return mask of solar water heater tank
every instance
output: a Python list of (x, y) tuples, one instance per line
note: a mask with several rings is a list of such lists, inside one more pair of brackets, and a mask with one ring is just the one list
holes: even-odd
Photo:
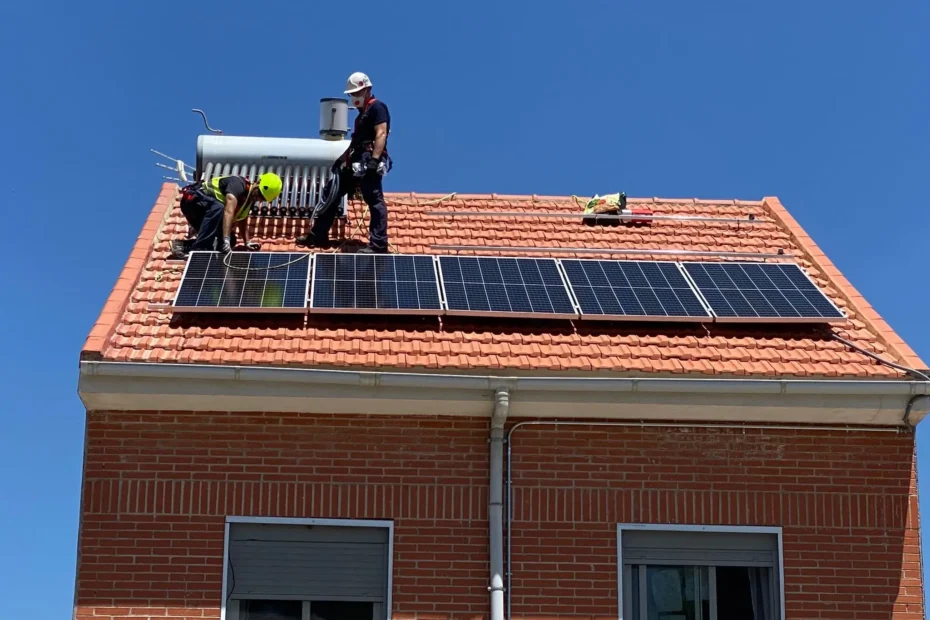
[[(265, 172), (275, 172), (282, 178), (283, 186), (281, 196), (269, 205), (262, 204), (260, 215), (270, 216), (309, 217), (320, 200), (320, 194), (326, 182), (332, 175), (331, 168), (336, 159), (343, 154), (349, 143), (345, 140), (347, 111), (338, 104), (338, 100), (322, 100), (321, 105), (321, 121), (320, 134), (327, 138), (292, 138), (216, 135), (199, 135), (197, 141), (195, 178), (208, 180), (216, 176), (240, 175), (254, 181)], [(346, 211), (346, 200), (342, 199), (339, 216), (344, 218)]]
[(325, 98), (320, 100), (320, 136), (325, 140), (342, 140), (348, 132), (348, 100), (343, 98)]

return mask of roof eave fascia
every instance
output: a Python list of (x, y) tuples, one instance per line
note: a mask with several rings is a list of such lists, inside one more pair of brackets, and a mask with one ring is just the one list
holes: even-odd
[(326, 369), (95, 361), (80, 362), (79, 394), (87, 410), (292, 412), (360, 414), (491, 415), (494, 392), (502, 388), (511, 392), (511, 417), (580, 418), (797, 423), (902, 426), (905, 407), (913, 398), (909, 421), (913, 426), (926, 414), (929, 398), (913, 399), (930, 393), (930, 382), (898, 380), (781, 379), (666, 377), (633, 377), (629, 378), (471, 375), (365, 370), (330, 370)]

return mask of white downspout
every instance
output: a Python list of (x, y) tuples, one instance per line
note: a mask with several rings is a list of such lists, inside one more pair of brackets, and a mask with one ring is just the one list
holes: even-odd
[(489, 479), (489, 509), (488, 518), (489, 526), (490, 604), (490, 620), (504, 620), (504, 582), (503, 578), (504, 562), (503, 533), (503, 482), (504, 430), (509, 408), (509, 392), (503, 388), (496, 391), (494, 409), (491, 417)]

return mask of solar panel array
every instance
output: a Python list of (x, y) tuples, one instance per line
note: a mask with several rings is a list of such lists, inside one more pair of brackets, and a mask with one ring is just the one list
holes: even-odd
[(562, 263), (570, 285), (576, 297), (583, 317), (595, 319), (696, 320), (708, 320), (711, 316), (675, 262), (603, 260), (562, 260)]
[(400, 314), (438, 314), (442, 312), (437, 274), (433, 257), (424, 255), (379, 254), (315, 254), (310, 311), (350, 313), (367, 313), (372, 312)]
[(470, 315), (478, 316), (482, 315), (499, 314), (540, 318), (574, 317), (578, 314), (555, 259), (440, 256), (439, 260), (443, 290), (449, 314)]
[(796, 263), (639, 261), (379, 254), (237, 252), (224, 257), (218, 252), (192, 252), (172, 308), (188, 312), (298, 312), (486, 316), (606, 320), (754, 322), (833, 322), (845, 320), (845, 315)]
[(812, 320), (841, 320), (845, 316), (822, 292), (796, 264), (772, 263), (715, 263), (691, 262), (682, 264), (698, 290), (707, 301), (719, 321), (741, 321), (778, 320), (782, 322), (808, 322)]
[(306, 306), (310, 256), (305, 253), (236, 252), (224, 257), (220, 252), (194, 251), (190, 255), (178, 292), (173, 304), (174, 309), (195, 312), (286, 312), (301, 313), (306, 311)]

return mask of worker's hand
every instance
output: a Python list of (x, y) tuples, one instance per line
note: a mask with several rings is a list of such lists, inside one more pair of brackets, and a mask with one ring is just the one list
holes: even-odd
[(377, 172), (380, 166), (381, 166), (381, 162), (380, 158), (376, 158), (369, 156), (366, 161), (366, 167), (368, 171), (373, 172)]
[(247, 245), (246, 246), (249, 251), (260, 251), (262, 245), (258, 242), (249, 242), (245, 244)]
[(224, 237), (222, 245), (220, 250), (222, 254), (226, 255), (232, 252), (231, 241), (229, 237)]

